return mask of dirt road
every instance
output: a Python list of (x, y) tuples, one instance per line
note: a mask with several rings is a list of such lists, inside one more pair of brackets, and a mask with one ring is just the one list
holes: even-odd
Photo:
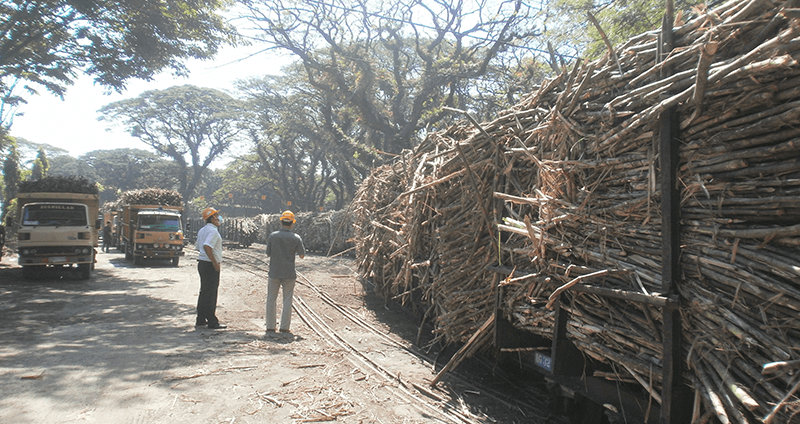
[(355, 278), (352, 260), (309, 255), (297, 265), (302, 276), (297, 287), (291, 335), (264, 336), (265, 260), (261, 244), (249, 248), (226, 250), (217, 314), (229, 329), (215, 330), (194, 326), (194, 312), (199, 285), (193, 248), (177, 267), (153, 261), (134, 267), (120, 252), (100, 253), (92, 278), (86, 282), (65, 274), (25, 282), (14, 258), (4, 257), (0, 269), (0, 391), (0, 423), (278, 423), (334, 421), (347, 423), (514, 422), (543, 423), (566, 422), (530, 396), (521, 404), (501, 391), (509, 385), (501, 379), (481, 379), (448, 374), (436, 388), (428, 385), (435, 375), (430, 352), (419, 351), (408, 341), (416, 339), (418, 327), (397, 308), (374, 299)]

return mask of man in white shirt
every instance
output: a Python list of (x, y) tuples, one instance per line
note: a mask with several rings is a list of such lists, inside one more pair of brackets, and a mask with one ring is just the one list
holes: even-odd
[(219, 212), (213, 208), (209, 207), (203, 211), (202, 216), (206, 223), (197, 233), (196, 245), (199, 251), (198, 260), (198, 272), (200, 276), (201, 283), (197, 306), (196, 326), (207, 326), (212, 329), (223, 329), (228, 326), (220, 323), (215, 314), (218, 293), (222, 255), (222, 239), (218, 229), (220, 223)]

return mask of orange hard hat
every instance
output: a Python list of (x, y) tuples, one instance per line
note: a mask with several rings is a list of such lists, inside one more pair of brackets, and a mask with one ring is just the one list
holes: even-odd
[(208, 207), (203, 210), (202, 214), (203, 220), (206, 220), (211, 216), (219, 213), (217, 210), (211, 207)]
[(294, 213), (291, 211), (287, 210), (282, 213), (280, 219), (282, 221), (290, 221), (293, 225), (296, 221)]

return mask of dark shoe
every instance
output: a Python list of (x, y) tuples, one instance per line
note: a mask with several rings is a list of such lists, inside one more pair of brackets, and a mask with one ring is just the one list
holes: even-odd
[(222, 324), (218, 322), (216, 323), (212, 323), (214, 324), (209, 323), (208, 326), (209, 329), (223, 329), (227, 328), (227, 325)]

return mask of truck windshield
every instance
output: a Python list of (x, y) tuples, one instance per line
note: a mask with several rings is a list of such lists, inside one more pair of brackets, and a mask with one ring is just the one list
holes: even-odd
[(84, 226), (88, 225), (86, 207), (82, 205), (54, 204), (43, 204), (39, 205), (33, 204), (24, 206), (23, 211), (22, 224), (28, 226)]
[(180, 220), (179, 217), (174, 216), (156, 215), (144, 215), (146, 216), (139, 215), (139, 229), (144, 230), (177, 232), (181, 230)]

